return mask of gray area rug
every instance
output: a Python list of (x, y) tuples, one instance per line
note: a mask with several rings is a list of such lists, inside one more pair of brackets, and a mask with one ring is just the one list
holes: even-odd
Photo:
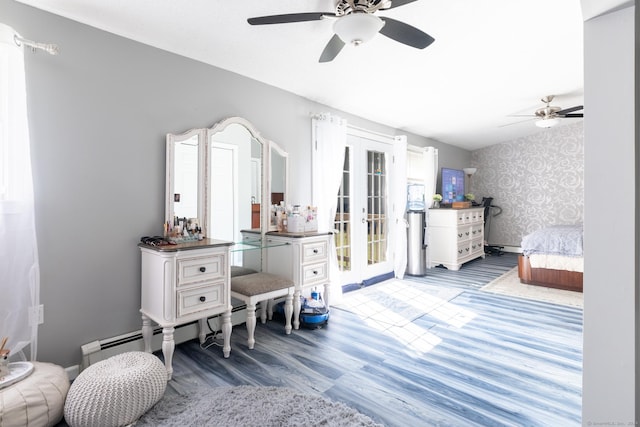
[(518, 268), (516, 267), (481, 288), (481, 291), (511, 296), (533, 300), (581, 308), (583, 307), (583, 294), (579, 292), (522, 284), (518, 276)]
[(368, 417), (341, 403), (331, 401), (320, 396), (307, 394), (287, 388), (272, 387), (239, 386), (233, 387), (199, 388), (182, 395), (166, 395), (135, 424), (136, 427), (143, 426), (230, 426), (263, 426), (267, 427), (294, 426), (325, 426), (330, 427), (381, 426)]

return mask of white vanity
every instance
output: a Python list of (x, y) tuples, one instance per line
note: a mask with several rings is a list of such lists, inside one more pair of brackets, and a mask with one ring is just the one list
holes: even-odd
[[(164, 328), (162, 348), (169, 379), (172, 374), (172, 355), (175, 347), (174, 328), (179, 325), (197, 321), (200, 327), (199, 336), (201, 343), (206, 337), (205, 327), (208, 317), (220, 315), (223, 340), (223, 356), (228, 357), (231, 351), (229, 340), (232, 328), (230, 287), (232, 266), (249, 267), (258, 271), (279, 274), (296, 283), (296, 315), (295, 328), (299, 327), (300, 293), (311, 286), (325, 284), (325, 298), (328, 298), (328, 235), (308, 236), (300, 239), (289, 236), (266, 236), (277, 227), (271, 223), (270, 208), (273, 203), (288, 203), (288, 154), (273, 142), (263, 137), (251, 123), (241, 117), (232, 117), (219, 122), (210, 128), (193, 129), (180, 134), (168, 134), (166, 141), (166, 185), (165, 228), (177, 230), (180, 223), (198, 224), (206, 238), (202, 241), (170, 231), (168, 236), (179, 244), (155, 246), (140, 244), (142, 263), (142, 329), (146, 351), (151, 351), (152, 321)], [(244, 238), (242, 230), (252, 230), (251, 243)], [(276, 252), (269, 256), (271, 246), (283, 246)]]
[(175, 348), (174, 331), (176, 326), (196, 321), (199, 321), (199, 339), (202, 344), (206, 336), (206, 319), (216, 315), (222, 315), (223, 354), (225, 358), (230, 355), (231, 315), (230, 281), (229, 276), (229, 249), (233, 242), (205, 239), (204, 240), (173, 245), (155, 246), (140, 244), (142, 263), (142, 291), (141, 295), (142, 331), (146, 351), (151, 353), (151, 340), (153, 332), (152, 321), (163, 327), (163, 338), (162, 347), (168, 379), (172, 376), (172, 356)]

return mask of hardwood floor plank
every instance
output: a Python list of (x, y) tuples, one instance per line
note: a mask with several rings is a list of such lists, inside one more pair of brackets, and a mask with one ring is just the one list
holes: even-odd
[(351, 406), (387, 426), (430, 425), (453, 426), (522, 426), (579, 426), (581, 421), (582, 309), (481, 292), (480, 287), (515, 267), (518, 258), (512, 254), (472, 261), (456, 272), (440, 268), (430, 269), (425, 277), (410, 278), (400, 283), (383, 282), (354, 291), (355, 305), (332, 309), (328, 325), (319, 329), (300, 329), (287, 336), (279, 319), (256, 326), (256, 348), (248, 351), (244, 324), (233, 328), (230, 359), (223, 359), (219, 346), (204, 349), (194, 340), (177, 346), (174, 358), (174, 374), (166, 393), (180, 393), (197, 386), (223, 386), (244, 384), (291, 387), (305, 392), (316, 393)]

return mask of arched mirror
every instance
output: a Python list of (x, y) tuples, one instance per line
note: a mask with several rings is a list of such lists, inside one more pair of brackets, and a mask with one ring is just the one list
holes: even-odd
[[(262, 137), (251, 123), (241, 117), (233, 117), (221, 121), (208, 129), (194, 129), (183, 134), (167, 134), (167, 192), (166, 221), (172, 224), (175, 218), (186, 218), (199, 225), (206, 237), (236, 242), (244, 241), (243, 232), (252, 234), (259, 242), (267, 231), (275, 230), (276, 226), (270, 224), (271, 205), (287, 201), (288, 183), (288, 154), (276, 144)], [(242, 265), (242, 256), (238, 253), (231, 262), (236, 265)]]
[(209, 236), (223, 240), (238, 241), (242, 240), (241, 231), (252, 230), (260, 234), (262, 233), (263, 193), (263, 169), (265, 148), (268, 144), (248, 121), (240, 118), (230, 118), (217, 124), (207, 132), (207, 181), (205, 225)]

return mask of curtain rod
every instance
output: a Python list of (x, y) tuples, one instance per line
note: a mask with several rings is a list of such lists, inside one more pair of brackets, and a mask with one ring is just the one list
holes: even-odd
[(31, 48), (34, 53), (38, 50), (42, 50), (52, 55), (57, 55), (59, 52), (59, 48), (56, 44), (44, 43), (40, 43), (29, 40), (21, 37), (14, 33), (14, 42), (19, 46), (23, 45)]

